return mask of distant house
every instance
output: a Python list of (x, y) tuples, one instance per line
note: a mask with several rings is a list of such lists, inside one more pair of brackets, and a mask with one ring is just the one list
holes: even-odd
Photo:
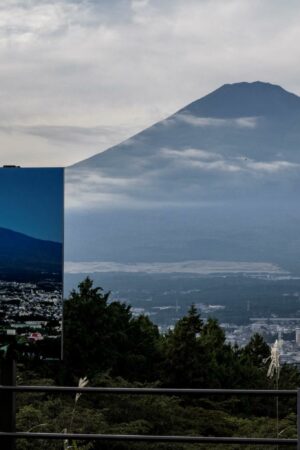
[(32, 332), (28, 338), (28, 339), (31, 343), (35, 343), (35, 342), (43, 340), (44, 338), (41, 333), (37, 332)]

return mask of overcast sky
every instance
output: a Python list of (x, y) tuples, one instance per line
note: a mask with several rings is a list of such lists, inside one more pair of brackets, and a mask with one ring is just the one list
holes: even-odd
[(0, 3), (0, 130), (1, 164), (20, 164), (24, 166), (55, 166), (72, 164), (121, 141), (225, 83), (261, 80), (278, 84), (300, 95), (300, 43), (300, 0), (179, 0), (3, 0)]

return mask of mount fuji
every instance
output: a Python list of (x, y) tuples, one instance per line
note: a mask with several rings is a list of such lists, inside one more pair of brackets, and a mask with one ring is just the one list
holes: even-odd
[(115, 261), (119, 262), (200, 260), (257, 261), (273, 262), (292, 271), (300, 271), (299, 255), (300, 251), (299, 227), (300, 223), (299, 199), (300, 189), (300, 98), (278, 86), (257, 81), (253, 83), (226, 84), (213, 92), (181, 109), (174, 114), (118, 145), (67, 168), (66, 258), (73, 261)]

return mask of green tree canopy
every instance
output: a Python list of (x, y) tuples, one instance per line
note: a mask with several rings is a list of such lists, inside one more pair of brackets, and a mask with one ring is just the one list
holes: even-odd
[(147, 317), (143, 316), (136, 318), (131, 314), (131, 307), (123, 303), (116, 301), (109, 302), (110, 292), (104, 293), (102, 288), (94, 288), (91, 280), (87, 277), (79, 286), (78, 291), (73, 290), (65, 303), (64, 318), (64, 352), (65, 364), (68, 372), (78, 376), (86, 375), (91, 376), (98, 372), (110, 371), (112, 374), (134, 380), (148, 380), (153, 378), (155, 370), (154, 366), (159, 359), (158, 347), (159, 335), (158, 329)]

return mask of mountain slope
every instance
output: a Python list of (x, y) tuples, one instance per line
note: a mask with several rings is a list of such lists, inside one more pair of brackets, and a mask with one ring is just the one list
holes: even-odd
[(81, 260), (144, 261), (170, 261), (194, 259), (272, 261), (291, 269), (297, 265), (300, 243), (298, 236), (300, 221), (298, 207), (300, 192), (300, 98), (277, 86), (268, 83), (257, 82), (225, 85), (203, 98), (186, 106), (173, 115), (120, 144), (75, 165), (67, 169), (66, 259)]
[(170, 202), (235, 198), (237, 190), (246, 196), (255, 196), (259, 193), (269, 198), (276, 194), (283, 195), (298, 190), (298, 173), (300, 162), (300, 98), (286, 91), (280, 87), (265, 83), (256, 82), (225, 85), (207, 96), (187, 106), (165, 120), (156, 124), (124, 142), (77, 164), (69, 169), (70, 174), (80, 169), (83, 177), (87, 177), (84, 173), (95, 174), (93, 178), (94, 188), (97, 184), (103, 196), (108, 193), (113, 203), (121, 194), (123, 204), (125, 200), (139, 202), (149, 201)]
[(192, 103), (178, 112), (188, 112), (199, 117), (216, 117), (223, 118), (246, 117), (256, 116), (275, 117), (284, 116), (292, 112), (298, 114), (300, 113), (300, 98), (294, 94), (287, 91), (277, 85), (256, 81), (258, 82), (248, 83), (244, 82), (224, 85), (218, 89), (199, 100)]
[[(286, 91), (279, 86), (260, 82), (253, 83), (238, 83), (230, 85), (225, 85), (204, 97), (179, 110), (177, 113), (145, 130), (128, 140), (99, 154), (80, 162), (72, 167), (93, 167), (100, 165), (108, 168), (109, 161), (117, 163), (117, 155), (124, 161), (125, 156), (130, 158), (133, 154), (143, 156), (150, 156), (149, 151), (155, 152), (158, 146), (167, 145), (177, 148), (188, 147), (205, 147), (209, 151), (218, 149), (230, 156), (232, 149), (236, 154), (245, 155), (245, 144), (249, 148), (248, 142), (244, 142), (241, 149), (239, 138), (249, 135), (253, 144), (260, 138), (263, 144), (268, 142), (274, 146), (271, 154), (275, 156), (278, 148), (289, 150), (282, 145), (288, 135), (291, 143), (298, 147), (300, 134), (291, 136), (291, 130), (297, 131), (300, 115), (300, 97)], [(270, 152), (266, 145), (264, 149), (265, 153), (257, 155), (265, 159)], [(285, 138), (278, 141), (273, 134), (279, 135), (284, 134)], [(255, 148), (249, 157), (256, 153)]]
[(28, 281), (45, 278), (54, 278), (59, 279), (62, 268), (62, 244), (54, 242), (37, 239), (31, 237), (5, 228), (0, 227), (0, 279), (10, 279)]

